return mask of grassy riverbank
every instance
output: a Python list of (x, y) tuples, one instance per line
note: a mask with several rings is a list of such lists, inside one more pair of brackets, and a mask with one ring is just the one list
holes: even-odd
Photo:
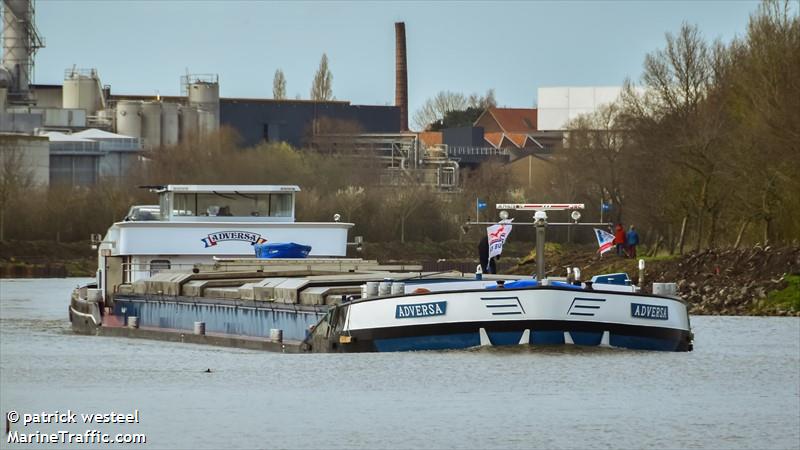
[(97, 268), (97, 251), (91, 250), (89, 241), (81, 242), (60, 243), (48, 241), (5, 241), (0, 243), (0, 278), (36, 278), (59, 277), (80, 277), (93, 276)]

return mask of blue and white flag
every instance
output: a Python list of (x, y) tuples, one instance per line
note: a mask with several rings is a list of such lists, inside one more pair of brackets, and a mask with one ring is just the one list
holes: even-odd
[(594, 231), (598, 242), (599, 247), (598, 251), (601, 255), (611, 250), (614, 246), (613, 242), (614, 240), (614, 235), (606, 231), (595, 228), (594, 227)]

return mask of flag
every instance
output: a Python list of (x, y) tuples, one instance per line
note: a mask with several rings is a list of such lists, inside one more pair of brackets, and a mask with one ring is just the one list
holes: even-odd
[(509, 221), (502, 221), (501, 223), (487, 227), (487, 234), (489, 246), (489, 258), (500, 255), (502, 253), (502, 249), (505, 242), (512, 229), (512, 226)]
[(614, 236), (610, 233), (606, 231), (595, 228), (594, 227), (594, 231), (598, 242), (599, 248), (598, 252), (602, 255), (606, 252), (610, 251), (614, 246), (613, 242)]

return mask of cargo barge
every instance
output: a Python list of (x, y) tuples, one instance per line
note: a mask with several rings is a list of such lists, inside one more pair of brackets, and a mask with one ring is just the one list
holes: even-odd
[[(659, 295), (644, 294), (624, 276), (595, 277), (592, 281), (537, 279), (526, 276), (494, 275), (455, 272), (427, 274), (414, 265), (382, 265), (375, 261), (346, 257), (347, 239), (348, 223), (303, 223), (294, 221), (294, 186), (158, 186), (159, 205), (134, 207), (125, 221), (114, 224), (103, 238), (97, 238), (99, 265), (96, 283), (73, 291), (69, 311), (73, 329), (80, 333), (157, 339), (288, 352), (361, 352), (457, 349), (495, 345), (582, 345), (685, 352), (692, 349), (692, 335), (686, 305), (667, 288)], [(307, 258), (256, 258), (254, 249), (277, 243), (296, 242), (312, 248)]]

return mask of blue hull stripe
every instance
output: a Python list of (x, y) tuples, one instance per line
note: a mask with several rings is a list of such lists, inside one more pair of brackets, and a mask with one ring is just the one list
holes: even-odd
[[(382, 352), (463, 349), (480, 346), (480, 339), (479, 332), (442, 335), (435, 335), (397, 338), (377, 339), (373, 341), (376, 350)], [(679, 343), (666, 339), (610, 334), (610, 346), (615, 347), (640, 350), (675, 351)], [(564, 331), (534, 331), (532, 333), (532, 340), (531, 345), (564, 345)], [(512, 332), (486, 332), (493, 346), (511, 346), (518, 345), (523, 332), (510, 331)], [(575, 344), (583, 346), (598, 346), (602, 339), (602, 333), (575, 331), (569, 332)]]
[(537, 345), (561, 345), (565, 344), (564, 335), (564, 331), (532, 331), (532, 344)]
[(498, 332), (494, 332), (488, 331), (487, 334), (493, 346), (494, 345), (501, 346), (518, 345), (522, 336), (523, 331)]

